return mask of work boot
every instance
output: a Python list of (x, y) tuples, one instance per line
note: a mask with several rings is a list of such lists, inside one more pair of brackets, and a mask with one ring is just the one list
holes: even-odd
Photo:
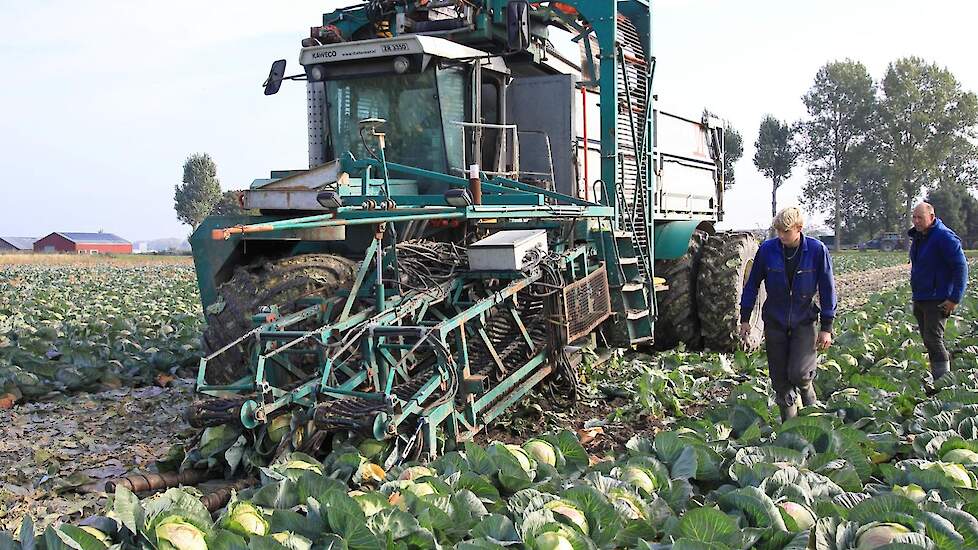
[(812, 384), (806, 386), (799, 389), (802, 405), (806, 407), (814, 405), (816, 403), (817, 399), (816, 393)]
[(950, 371), (950, 361), (937, 361), (931, 363), (931, 372), (934, 383)]
[(787, 405), (783, 405), (779, 404), (780, 415), (782, 422), (784, 422), (789, 419), (797, 416), (797, 404)]

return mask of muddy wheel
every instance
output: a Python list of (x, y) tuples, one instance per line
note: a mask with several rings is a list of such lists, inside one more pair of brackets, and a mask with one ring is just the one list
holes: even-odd
[(696, 290), (702, 244), (708, 237), (707, 233), (698, 230), (693, 233), (686, 255), (674, 260), (658, 260), (655, 264), (655, 276), (665, 278), (668, 290), (657, 293), (658, 315), (655, 325), (655, 336), (654, 345), (657, 350), (666, 350), (674, 348), (680, 343), (685, 343), (688, 349), (699, 349), (701, 345), (700, 323), (697, 313)]
[(737, 349), (756, 349), (763, 339), (763, 324), (760, 313), (766, 294), (762, 284), (750, 321), (753, 329), (747, 342), (741, 342), (738, 334), (741, 296), (758, 248), (757, 240), (749, 232), (729, 232), (710, 236), (703, 244), (697, 281), (697, 301), (699, 318), (704, 348), (715, 351), (728, 352)]
[[(314, 296), (328, 297), (338, 289), (350, 287), (355, 276), (356, 263), (346, 258), (324, 254), (306, 254), (238, 267), (230, 280), (218, 287), (218, 301), (205, 312), (206, 326), (202, 336), (204, 353), (208, 355), (222, 348), (254, 328), (251, 318), (262, 306), (278, 306), (280, 314), (287, 314), (296, 310), (299, 299)], [(248, 374), (253, 340), (247, 339), (208, 362), (207, 381), (211, 383), (229, 383)]]

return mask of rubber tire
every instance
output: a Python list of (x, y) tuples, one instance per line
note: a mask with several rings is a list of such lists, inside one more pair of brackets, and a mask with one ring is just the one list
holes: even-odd
[(880, 245), (880, 250), (886, 252), (890, 252), (894, 251), (896, 247), (894, 243), (890, 242), (885, 242)]
[(696, 230), (691, 236), (688, 250), (684, 256), (674, 260), (656, 260), (655, 265), (655, 276), (664, 278), (669, 289), (656, 294), (658, 313), (655, 325), (654, 349), (661, 351), (672, 349), (681, 343), (685, 343), (687, 349), (695, 350), (701, 348), (702, 341), (696, 296), (697, 282), (702, 245), (709, 235), (704, 231)]
[[(357, 266), (356, 262), (342, 257), (325, 254), (305, 254), (238, 267), (231, 278), (218, 288), (218, 304), (223, 303), (223, 307), (210, 307), (205, 313), (206, 326), (201, 337), (205, 355), (209, 355), (255, 328), (251, 318), (263, 306), (276, 305), (282, 315), (296, 311), (298, 299), (311, 296), (329, 296), (339, 289), (352, 286)], [(207, 382), (222, 384), (230, 383), (248, 374), (254, 340), (249, 338), (207, 362)]]
[(730, 352), (739, 349), (751, 351), (759, 347), (763, 337), (763, 323), (760, 312), (767, 294), (761, 285), (750, 321), (753, 329), (746, 343), (739, 339), (740, 303), (742, 292), (758, 249), (758, 242), (752, 234), (745, 232), (725, 232), (710, 236), (703, 245), (697, 282), (697, 296), (698, 312), (704, 348), (718, 352)]

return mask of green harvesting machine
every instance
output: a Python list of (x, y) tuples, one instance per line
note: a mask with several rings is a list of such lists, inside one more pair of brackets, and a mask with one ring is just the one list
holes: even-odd
[(190, 239), (207, 323), (190, 423), (200, 427), (236, 423), (257, 442), (271, 438), (274, 453), (295, 450), (321, 456), (353, 434), (386, 442), (396, 458), (431, 456), (467, 441), (540, 383), (552, 384), (560, 395), (573, 396), (583, 351), (593, 345), (730, 348), (735, 345), (739, 296), (757, 244), (749, 234), (713, 231), (723, 212), (723, 124), (710, 114), (693, 120), (657, 111), (652, 87), (656, 64), (651, 47), (651, 5), (645, 0), (570, 0), (532, 3), (521, 0), (374, 0), (327, 14), (302, 42), (299, 73), (287, 77), (284, 60), (274, 62), (264, 92), (273, 95), (285, 81), (305, 81), (308, 107), (309, 169), (277, 172), (254, 182), (240, 198), (249, 215), (207, 218)]

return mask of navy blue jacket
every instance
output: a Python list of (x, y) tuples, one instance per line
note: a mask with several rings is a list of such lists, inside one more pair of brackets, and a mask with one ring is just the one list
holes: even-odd
[[(799, 264), (790, 288), (785, 270), (784, 250), (780, 238), (767, 239), (760, 245), (742, 294), (741, 304), (741, 321), (748, 319), (755, 305), (761, 282), (764, 282), (767, 296), (761, 313), (767, 327), (786, 330), (813, 323), (820, 318), (823, 326), (830, 325), (835, 316), (837, 300), (831, 259), (825, 244), (816, 239), (802, 235)], [(816, 291), (819, 296), (819, 308), (814, 302)]]
[(929, 300), (949, 300), (957, 304), (961, 302), (965, 291), (968, 275), (968, 265), (958, 236), (937, 218), (925, 235), (912, 228), (907, 234), (913, 239), (910, 250), (911, 270), (911, 286), (914, 301)]

